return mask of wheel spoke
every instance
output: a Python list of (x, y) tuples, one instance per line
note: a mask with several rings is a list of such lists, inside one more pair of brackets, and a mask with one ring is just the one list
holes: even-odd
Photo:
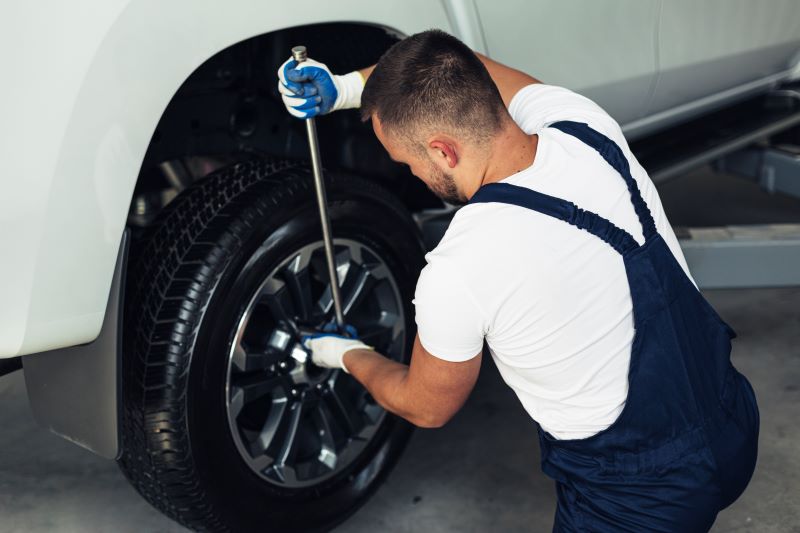
[(310, 320), (313, 312), (313, 306), (311, 286), (311, 279), (309, 268), (311, 253), (307, 252), (305, 253), (300, 253), (287, 264), (283, 272), (283, 276), (292, 296), (295, 310), (297, 311), (298, 317), (304, 320)]
[(232, 381), (233, 388), (242, 392), (242, 404), (245, 405), (262, 397), (267, 394), (271, 393), (276, 388), (284, 384), (285, 380), (284, 376), (270, 376), (260, 372), (250, 375), (242, 376)]
[(288, 401), (286, 397), (272, 399), (273, 400), (269, 414), (260, 431), (258, 437), (254, 443), (255, 449), (252, 451), (254, 455), (264, 454), (272, 445), (280, 427), (286, 416)]
[(389, 270), (385, 265), (378, 263), (370, 263), (366, 265), (370, 272), (373, 278), (380, 280), (388, 279), (389, 275)]
[(275, 458), (275, 465), (279, 467), (284, 468), (287, 464), (292, 462), (296, 453), (297, 435), (305, 406), (303, 402), (295, 402), (289, 408), (289, 412), (286, 417), (287, 418), (283, 433), (279, 436), (282, 440), (282, 445), (278, 453)]
[(228, 415), (230, 419), (237, 420), (239, 416), (244, 405), (244, 392), (240, 389), (232, 392), (228, 404)]
[(351, 414), (354, 410), (342, 389), (341, 383), (342, 379), (342, 375), (337, 375), (331, 378), (332, 382), (328, 391), (324, 396), (325, 402), (338, 426), (340, 426), (347, 435), (355, 434), (356, 429), (356, 423)]
[(270, 365), (279, 361), (284, 355), (281, 351), (270, 346), (265, 351), (257, 352), (248, 351), (240, 344), (234, 350), (233, 362), (240, 373), (247, 373), (262, 370), (266, 370)]
[(284, 484), (289, 485), (297, 483), (298, 480), (296, 471), (291, 465), (285, 464), (279, 464), (273, 463), (271, 467), (266, 472), (267, 475), (272, 477)]
[(232, 358), (232, 362), (236, 367), (239, 372), (243, 372), (247, 370), (247, 355), (246, 351), (239, 341), (235, 346), (233, 351)]
[(358, 307), (369, 293), (371, 289), (375, 284), (375, 280), (368, 269), (362, 266), (358, 269), (352, 269), (355, 271), (350, 283), (346, 285), (346, 295), (343, 299), (343, 313), (346, 315), (350, 314), (353, 309)]
[(250, 463), (251, 468), (252, 468), (258, 472), (266, 474), (267, 472), (267, 467), (271, 466), (274, 461), (270, 456), (263, 454), (253, 454), (254, 457)]
[(334, 438), (332, 420), (324, 404), (320, 404), (314, 414), (314, 418), (318, 428), (318, 432), (321, 443), (321, 449), (316, 460), (331, 470), (335, 469), (338, 457)]
[(289, 325), (294, 324), (294, 307), (291, 292), (287, 284), (280, 280), (272, 278), (263, 286), (261, 296), (267, 304), (273, 317)]
[[(351, 259), (352, 255), (349, 247), (336, 252), (335, 257), (335, 266), (338, 285), (341, 289), (346, 283), (354, 268)], [(318, 263), (319, 275), (319, 279), (324, 280), (326, 287), (317, 302), (316, 306), (318, 310), (325, 314), (331, 312), (333, 308), (333, 302), (329, 277), (326, 264), (322, 261)]]

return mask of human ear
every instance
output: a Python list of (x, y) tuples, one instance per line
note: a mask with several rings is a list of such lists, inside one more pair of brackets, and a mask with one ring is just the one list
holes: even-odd
[(434, 153), (432, 155), (435, 161), (445, 163), (450, 168), (454, 168), (458, 162), (458, 154), (455, 147), (452, 143), (445, 140), (437, 139), (429, 141), (428, 149)]

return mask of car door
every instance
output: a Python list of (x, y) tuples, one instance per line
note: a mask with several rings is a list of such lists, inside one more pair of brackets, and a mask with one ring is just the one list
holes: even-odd
[(556, 2), (548, 0), (475, 0), (482, 26), (489, 56), (496, 60), (527, 72), (546, 83), (564, 86), (581, 93), (597, 102), (623, 125), (641, 117), (646, 109), (656, 76), (656, 30), (659, 0), (560, 0)]
[(800, 48), (800, 4), (795, 0), (707, 0), (701, 3), (694, 0), (670, 0), (663, 3), (659, 26), (658, 46), (659, 54), (659, 74), (652, 100), (648, 108), (648, 116), (695, 104), (699, 111), (723, 104), (725, 100), (760, 89), (781, 78), (797, 59)]

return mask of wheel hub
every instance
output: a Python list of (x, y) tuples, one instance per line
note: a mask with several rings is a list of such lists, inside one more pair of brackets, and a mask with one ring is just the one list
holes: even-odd
[(319, 367), (312, 362), (310, 351), (302, 345), (302, 335), (317, 333), (314, 331), (303, 332), (299, 335), (277, 327), (272, 333), (268, 343), (271, 348), (289, 354), (285, 360), (279, 362), (283, 369), (290, 368), (289, 374), (293, 383), (300, 386), (304, 385), (315, 386), (326, 381), (332, 374), (332, 370)]
[[(286, 487), (301, 487), (315, 484), (331, 477), (352, 463), (366, 447), (385, 417), (385, 412), (353, 378), (342, 371), (322, 368), (313, 364), (309, 352), (301, 343), (302, 336), (319, 331), (333, 319), (333, 308), (322, 245), (320, 241), (303, 247), (280, 262), (255, 292), (239, 321), (229, 354), (226, 387), (226, 404), (230, 430), (239, 453), (251, 469), (269, 482)], [(390, 357), (400, 359), (405, 345), (405, 321), (398, 288), (387, 266), (373, 250), (357, 241), (335, 239), (336, 264), (346, 320), (358, 329), (362, 339)]]

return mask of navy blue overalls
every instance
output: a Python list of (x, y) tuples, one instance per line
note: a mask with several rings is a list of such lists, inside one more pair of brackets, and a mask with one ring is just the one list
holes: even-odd
[(497, 202), (521, 206), (559, 219), (601, 238), (622, 256), (631, 292), (635, 331), (629, 368), (627, 401), (619, 417), (610, 427), (586, 439), (559, 440), (539, 428), (542, 470), (556, 481), (558, 502), (553, 531), (707, 532), (719, 511), (737, 499), (750, 480), (756, 464), (759, 417), (755, 396), (749, 381), (730, 364), (731, 340), (736, 333), (721, 319), (688, 278), (655, 227), (654, 220), (639, 191), (623, 152), (613, 141), (583, 123), (564, 121), (549, 125), (580, 140), (592, 148), (621, 175), (627, 185), (646, 240), (641, 246), (626, 232), (605, 219), (564, 200), (511, 184), (495, 183), (482, 186), (469, 202)]

